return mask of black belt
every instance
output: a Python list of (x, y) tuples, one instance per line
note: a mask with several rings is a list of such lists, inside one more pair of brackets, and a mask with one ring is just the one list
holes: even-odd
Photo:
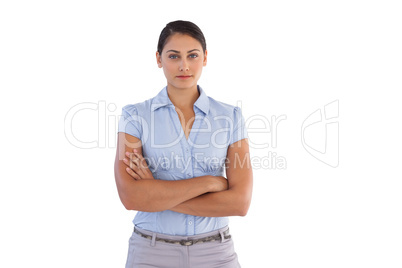
[[(198, 244), (215, 241), (221, 241), (222, 239), (221, 235), (217, 233), (217, 235), (210, 236), (202, 238), (196, 239), (191, 239), (177, 240), (161, 238), (155, 237), (155, 241), (163, 242), (171, 244), (175, 244), (185, 246), (189, 246), (193, 245)], [(149, 235), (142, 233), (135, 228), (134, 227), (134, 232), (144, 238), (152, 240), (152, 235)], [(227, 229), (227, 230), (223, 232), (224, 239), (229, 239), (232, 237), (229, 233), (229, 229)]]

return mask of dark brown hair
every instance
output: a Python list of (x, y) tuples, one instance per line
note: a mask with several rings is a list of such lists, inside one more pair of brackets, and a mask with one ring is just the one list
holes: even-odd
[(157, 47), (157, 50), (161, 56), (162, 52), (162, 51), (167, 41), (167, 40), (172, 34), (179, 33), (188, 35), (199, 41), (203, 49), (203, 50), (205, 54), (206, 48), (206, 43), (205, 38), (200, 28), (195, 24), (189, 21), (188, 21), (179, 20), (168, 23), (162, 31), (159, 37), (159, 39)]

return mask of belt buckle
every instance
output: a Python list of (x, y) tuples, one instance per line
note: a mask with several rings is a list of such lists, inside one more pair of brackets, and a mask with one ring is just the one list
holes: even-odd
[(185, 246), (190, 246), (194, 244), (194, 240), (180, 240), (180, 245)]

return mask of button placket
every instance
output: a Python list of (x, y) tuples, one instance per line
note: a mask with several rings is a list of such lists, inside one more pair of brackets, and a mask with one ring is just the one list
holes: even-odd
[(187, 162), (189, 165), (187, 168), (187, 178), (191, 178), (192, 177), (192, 173), (190, 169), (192, 165), (192, 160), (190, 152), (190, 149), (188, 144), (186, 144), (185, 148), (184, 152), (185, 151), (186, 158)]
[(195, 233), (195, 217), (190, 215), (187, 215), (187, 234), (190, 235), (194, 235)]

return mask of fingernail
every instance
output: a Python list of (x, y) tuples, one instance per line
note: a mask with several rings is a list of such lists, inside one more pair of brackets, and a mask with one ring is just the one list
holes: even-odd
[(137, 149), (134, 149), (134, 152), (137, 152)]

